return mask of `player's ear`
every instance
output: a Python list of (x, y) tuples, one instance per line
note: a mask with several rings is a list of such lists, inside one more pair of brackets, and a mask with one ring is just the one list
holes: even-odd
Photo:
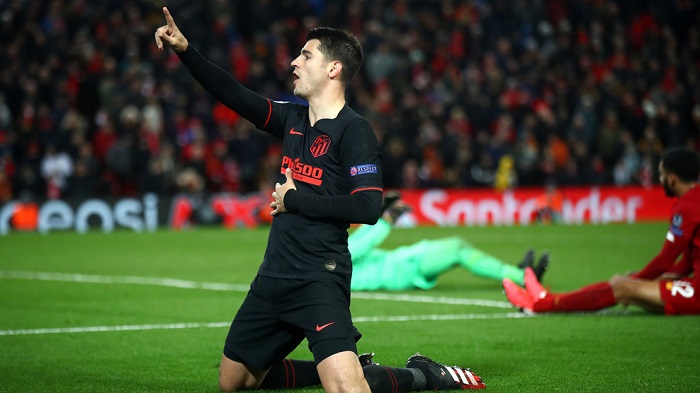
[(329, 77), (332, 79), (339, 77), (340, 74), (342, 70), (342, 63), (339, 61), (332, 61), (330, 62), (329, 63)]
[(666, 172), (666, 180), (667, 184), (671, 187), (674, 187), (677, 183), (679, 179), (679, 178), (675, 173), (671, 172)]

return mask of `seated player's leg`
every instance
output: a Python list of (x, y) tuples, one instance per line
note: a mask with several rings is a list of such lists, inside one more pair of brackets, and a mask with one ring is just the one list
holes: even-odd
[(503, 286), (504, 292), (508, 300), (516, 307), (524, 311), (532, 312), (535, 301), (529, 292), (515, 283), (509, 278), (504, 278), (502, 282)]
[(508, 298), (516, 307), (537, 313), (556, 312), (597, 311), (617, 304), (611, 285), (607, 281), (594, 284), (566, 293), (550, 293), (540, 284), (532, 268), (526, 268), (524, 289), (509, 280), (503, 280), (505, 293)]
[[(653, 309), (651, 311), (662, 312), (668, 315), (700, 315), (700, 302), (697, 296), (698, 280), (695, 278), (684, 278), (679, 280), (667, 281), (645, 281), (644, 287), (638, 288), (632, 288), (637, 290), (637, 297), (647, 296), (643, 300), (652, 303)], [(655, 286), (655, 288), (650, 287)]]
[(664, 302), (661, 297), (661, 293), (659, 289), (659, 282), (657, 281), (635, 279), (628, 277), (618, 277), (611, 282), (612, 290), (617, 303), (626, 305), (629, 304), (635, 305), (653, 313), (663, 313), (664, 309)]

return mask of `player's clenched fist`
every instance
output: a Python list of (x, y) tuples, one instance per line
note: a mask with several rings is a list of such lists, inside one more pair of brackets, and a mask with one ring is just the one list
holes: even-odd
[(162, 50), (164, 46), (164, 42), (172, 48), (176, 52), (184, 52), (188, 46), (188, 41), (180, 31), (176, 25), (171, 15), (166, 7), (163, 7), (163, 11), (166, 21), (166, 25), (162, 26), (155, 31), (155, 39), (158, 49)]

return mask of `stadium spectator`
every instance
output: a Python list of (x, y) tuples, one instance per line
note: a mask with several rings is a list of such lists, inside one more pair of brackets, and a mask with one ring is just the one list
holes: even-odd
[(513, 305), (527, 311), (538, 313), (557, 312), (592, 311), (600, 310), (617, 304), (638, 306), (650, 312), (674, 315), (700, 314), (700, 308), (697, 271), (700, 267), (700, 189), (698, 185), (700, 173), (700, 157), (696, 151), (688, 148), (677, 148), (666, 152), (659, 164), (660, 181), (667, 196), (679, 198), (670, 215), (670, 225), (660, 252), (639, 272), (614, 276), (610, 280), (596, 283), (568, 293), (551, 293), (543, 288), (529, 268), (525, 275), (525, 289), (506, 277), (503, 281), (506, 296)]
[[(261, 177), (265, 177), (264, 171), (265, 161), (272, 161), (278, 157), (274, 154), (279, 152), (279, 146), (272, 143), (268, 135), (261, 135), (250, 122), (246, 120), (237, 123), (228, 142), (229, 149), (240, 165), (240, 192), (250, 192), (259, 190), (259, 181)], [(266, 185), (265, 187), (269, 189), (275, 182)], [(259, 159), (263, 156), (263, 160)]]
[[(483, 381), (468, 370), (441, 365), (422, 355), (410, 356), (405, 368), (383, 367), (373, 364), (362, 366), (357, 355), (356, 342), (361, 336), (353, 325), (349, 309), (351, 265), (347, 244), (347, 233), (350, 223), (376, 223), (381, 209), (382, 182), (378, 141), (368, 122), (347, 106), (345, 95), (346, 88), (361, 66), (363, 57), (361, 43), (344, 31), (322, 27), (309, 30), (300, 54), (292, 61), (294, 94), (309, 103), (305, 105), (270, 100), (246, 88), (232, 76), (210, 62), (192, 46), (177, 27), (167, 8), (163, 7), (166, 24), (155, 31), (157, 49), (171, 48), (202, 87), (228, 107), (282, 141), (283, 147), (282, 173), (272, 195), (271, 213), (274, 217), (264, 259), (247, 295), (233, 320), (226, 340), (219, 370), (219, 387), (226, 392), (260, 387), (268, 389), (290, 387), (290, 373), (295, 387), (321, 383), (327, 392), (402, 392), (420, 390), (484, 388)], [(306, 338), (314, 358), (313, 362), (284, 359)]]
[(152, 193), (161, 196), (166, 196), (172, 194), (173, 183), (174, 181), (173, 174), (166, 169), (166, 165), (160, 157), (152, 157), (147, 164), (147, 169), (141, 174), (140, 181), (140, 190), (145, 193)]
[(91, 169), (89, 162), (82, 160), (77, 160), (74, 166), (74, 172), (67, 178), (66, 183), (62, 197), (67, 199), (78, 200), (78, 201), (92, 198), (102, 193), (102, 185), (96, 175)]
[(101, 111), (96, 117), (96, 127), (92, 139), (94, 155), (96, 159), (101, 166), (105, 164), (108, 151), (118, 140), (118, 136), (116, 133), (114, 124), (110, 116), (105, 111)]
[(353, 271), (351, 289), (361, 291), (421, 289), (432, 289), (436, 284), (439, 276), (457, 267), (462, 267), (476, 276), (499, 281), (507, 278), (524, 285), (525, 267), (531, 267), (539, 280), (543, 276), (549, 264), (549, 254), (543, 253), (538, 263), (534, 265), (534, 252), (529, 250), (521, 262), (516, 266), (505, 263), (492, 256), (477, 249), (464, 240), (457, 237), (438, 239), (427, 239), (390, 250), (378, 248), (389, 235), (397, 219), (411, 209), (401, 201), (399, 193), (387, 192), (384, 198), (384, 213), (375, 225), (361, 225), (350, 234), (348, 242), (352, 257)]
[(535, 203), (535, 221), (540, 224), (559, 224), (562, 220), (564, 198), (561, 192), (553, 181), (547, 184), (543, 193), (537, 196)]
[(12, 192), (12, 184), (9, 178), (3, 164), (0, 168), (0, 203), (6, 203), (12, 200), (13, 193)]
[(54, 144), (49, 144), (43, 157), (41, 163), (41, 174), (46, 183), (47, 199), (59, 199), (66, 188), (66, 184), (67, 178), (73, 174), (74, 166), (72, 159), (66, 152), (58, 151)]
[(46, 183), (42, 178), (38, 169), (28, 163), (23, 163), (15, 172), (14, 176), (12, 176), (12, 182), (13, 198), (22, 201), (29, 201), (36, 202), (46, 198)]
[[(381, 140), (384, 158), (401, 143), (407, 147), (395, 165), (429, 169), (431, 178), (414, 186), (492, 186), (491, 182), (473, 181), (469, 168), (478, 165), (497, 133), (488, 133), (484, 142), (472, 139), (477, 130), (490, 130), (499, 119), (510, 118), (512, 134), (504, 141), (494, 141), (513, 152), (519, 186), (543, 186), (553, 175), (559, 185), (611, 185), (617, 183), (648, 184), (664, 149), (681, 146), (700, 149), (700, 91), (697, 85), (700, 50), (700, 4), (692, 1), (622, 1), (591, 2), (561, 1), (555, 3), (488, 0), (473, 2), (387, 1), (357, 2), (289, 0), (282, 5), (217, 2), (213, 5), (177, 2), (186, 24), (202, 23), (192, 33), (193, 39), (215, 63), (232, 72), (248, 86), (279, 100), (297, 100), (287, 93), (286, 69), (307, 28), (321, 23), (347, 28), (356, 33), (367, 49), (367, 58), (382, 65), (361, 71), (347, 100), (386, 135)], [(117, 140), (125, 135), (119, 113), (132, 104), (141, 115), (132, 137), (145, 139), (151, 155), (165, 142), (177, 146), (177, 131), (190, 119), (199, 118), (209, 141), (227, 139), (220, 125), (226, 123), (232, 130), (238, 124), (190, 79), (175, 55), (147, 49), (152, 23), (159, 18), (159, 10), (152, 2), (86, 2), (78, 0), (31, 0), (8, 2), (0, 19), (0, 92), (0, 126), (12, 145), (11, 160), (18, 169), (32, 159), (27, 147), (37, 143), (42, 156), (49, 142), (71, 155), (70, 140), (77, 129), (95, 146), (100, 176), (111, 180), (114, 196), (143, 191), (133, 177), (125, 182), (103, 160), (113, 138), (104, 139), (100, 129), (112, 122)], [(559, 135), (574, 159), (551, 170), (545, 147), (551, 134)], [(629, 132), (645, 165), (633, 171), (619, 163), (624, 153), (618, 131)], [(235, 157), (251, 167), (242, 168), (242, 192), (257, 191), (256, 176), (264, 157), (248, 162), (230, 145)], [(438, 154), (444, 170), (434, 172), (435, 155), (415, 143), (421, 124), (431, 124), (438, 134), (427, 147)], [(404, 187), (400, 169), (385, 173), (387, 186)], [(612, 134), (602, 129), (613, 117), (618, 119)], [(260, 151), (266, 152), (274, 141), (262, 137)], [(469, 134), (455, 144), (455, 127)], [(79, 119), (67, 129), (65, 118)], [(15, 184), (22, 171), (11, 174)], [(16, 197), (25, 190), (12, 188)]]
[(227, 143), (221, 140), (213, 142), (211, 154), (207, 155), (205, 162), (206, 177), (209, 182), (209, 192), (238, 192), (240, 189), (240, 166), (237, 160), (229, 153)]
[(107, 152), (105, 159), (105, 168), (111, 184), (111, 188), (116, 195), (126, 195), (134, 191), (133, 184), (137, 169), (134, 164), (136, 161), (135, 137), (130, 134), (125, 134), (112, 144)]

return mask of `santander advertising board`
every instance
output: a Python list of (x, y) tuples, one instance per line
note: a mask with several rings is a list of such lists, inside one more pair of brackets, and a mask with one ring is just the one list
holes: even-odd
[[(270, 222), (268, 194), (255, 193), (247, 195), (219, 193), (202, 200), (181, 194), (166, 199), (148, 194), (139, 199), (127, 198), (107, 201), (95, 198), (79, 201), (48, 200), (41, 203), (13, 201), (0, 205), (0, 235), (6, 235), (13, 231), (37, 231), (47, 233), (59, 230), (74, 230), (81, 233), (100, 228), (104, 232), (111, 232), (119, 227), (139, 232), (155, 230), (160, 227), (169, 227), (176, 230), (203, 225), (221, 225), (230, 229), (256, 227)], [(403, 199), (412, 209), (410, 213), (402, 215), (396, 225), (404, 227), (431, 225), (445, 226), (528, 225), (534, 223), (538, 204), (545, 191), (541, 188), (521, 188), (502, 193), (487, 189), (440, 189), (420, 190), (400, 189)], [(668, 221), (674, 200), (666, 197), (661, 186), (651, 188), (635, 187), (609, 187), (591, 188), (587, 187), (561, 188), (561, 219), (564, 224), (583, 224), (632, 223), (650, 221)]]
[[(542, 188), (522, 189), (500, 193), (487, 189), (467, 189), (401, 190), (405, 202), (413, 208), (412, 213), (398, 223), (403, 226), (426, 225), (452, 226), (515, 225), (526, 225), (534, 223), (537, 206), (537, 200), (544, 192)], [(619, 223), (631, 223), (649, 221), (664, 221), (668, 219), (674, 200), (666, 197), (661, 187), (646, 188), (642, 187), (627, 187), (623, 188), (609, 187), (595, 188), (583, 187), (561, 188), (562, 202), (561, 206), (562, 222), (569, 224), (591, 223), (596, 224)]]

